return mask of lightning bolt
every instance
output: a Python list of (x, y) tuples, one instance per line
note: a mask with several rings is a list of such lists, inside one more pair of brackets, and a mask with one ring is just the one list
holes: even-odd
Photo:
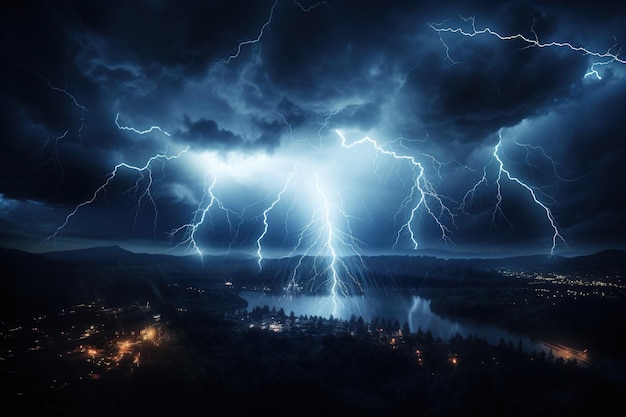
[(297, 173), (297, 163), (295, 169), (288, 178), (281, 191), (277, 195), (276, 199), (264, 210), (262, 214), (263, 220), (263, 230), (256, 242), (257, 246), (258, 266), (261, 271), (263, 258), (262, 251), (262, 242), (264, 238), (268, 232), (269, 227), (268, 218), (269, 214), (281, 201), (282, 196), (287, 190), (293, 178)]
[(149, 181), (143, 192), (138, 198), (136, 208), (138, 211), (144, 199), (148, 199), (151, 203), (155, 211), (155, 224), (158, 216), (158, 212), (156, 208), (156, 204), (153, 198), (150, 190), (152, 183), (152, 164), (156, 161), (167, 161), (180, 158), (189, 148), (187, 147), (175, 155), (168, 155), (164, 153), (159, 153), (149, 158), (143, 166), (137, 166), (126, 163), (120, 163), (115, 166), (112, 171), (108, 173), (105, 182), (93, 192), (91, 198), (78, 204), (66, 217), (63, 223), (56, 229), (54, 233), (45, 239), (45, 241), (51, 240), (54, 244), (58, 235), (67, 225), (70, 221), (78, 212), (83, 207), (93, 204), (100, 194), (106, 194), (107, 188), (117, 175), (121, 169), (126, 169), (138, 173), (139, 177), (134, 186), (131, 190), (137, 190), (141, 181), (147, 173)]
[[(450, 48), (448, 44), (444, 41), (442, 33), (445, 31), (438, 31), (439, 39), (445, 49), (445, 55), (446, 55), (442, 62), (442, 67), (447, 68), (448, 68), (455, 65), (460, 64), (460, 62), (456, 61), (451, 57), (450, 52)], [(441, 24), (437, 24), (438, 26), (443, 25), (443, 23), (439, 23)], [(432, 24), (430, 26), (432, 27), (436, 24)]]
[[(569, 42), (560, 42), (556, 41), (546, 42), (541, 42), (537, 34), (534, 29), (534, 20), (530, 30), (532, 38), (520, 33), (509, 35), (503, 35), (495, 31), (488, 27), (481, 29), (476, 29), (475, 17), (460, 17), (464, 22), (470, 24), (471, 30), (467, 31), (460, 27), (456, 27), (444, 26), (444, 23), (430, 23), (429, 27), (438, 32), (440, 36), (445, 32), (459, 34), (468, 37), (474, 37), (482, 35), (489, 35), (503, 41), (520, 41), (526, 45), (525, 48), (563, 48), (589, 56), (597, 60), (591, 63), (589, 71), (583, 76), (587, 77), (594, 76), (600, 81), (601, 77), (596, 67), (607, 65), (614, 63), (626, 64), (626, 59), (619, 56), (622, 52), (622, 48), (617, 48), (617, 44), (613, 45), (604, 52), (593, 51), (581, 46), (575, 45)], [(446, 48), (446, 56), (451, 62), (457, 63), (449, 57), (449, 49), (443, 40), (442, 41)]]
[[(537, 151), (550, 165), (552, 169), (552, 176), (556, 178), (558, 181), (567, 182), (575, 182), (579, 181), (588, 175), (579, 175), (572, 178), (566, 178), (559, 174), (559, 170), (563, 171), (564, 169), (571, 176), (575, 175), (561, 164), (557, 162), (550, 156), (546, 152), (543, 147), (535, 145), (521, 143), (516, 141), (513, 141), (516, 145), (526, 150), (526, 156), (525, 161), (527, 165), (534, 168), (534, 164), (530, 160), (531, 155), (531, 151)], [(546, 174), (545, 172), (541, 172), (542, 174)]]
[(119, 113), (116, 113), (115, 123), (119, 130), (124, 130), (133, 132), (138, 134), (143, 135), (150, 133), (156, 130), (160, 131), (161, 132), (167, 136), (171, 136), (169, 133), (158, 126), (154, 126), (154, 125), (147, 129), (143, 130), (139, 130), (135, 128), (131, 127), (125, 126), (120, 125), (118, 121), (119, 119)]
[(394, 248), (398, 245), (401, 237), (404, 233), (408, 233), (409, 240), (415, 250), (419, 246), (413, 224), (419, 211), (422, 207), (434, 221), (440, 230), (442, 240), (447, 243), (453, 243), (450, 238), (451, 230), (444, 222), (446, 218), (454, 225), (455, 214), (446, 204), (442, 195), (436, 191), (435, 186), (427, 178), (422, 164), (414, 156), (403, 154), (387, 149), (375, 140), (366, 136), (350, 144), (340, 130), (335, 131), (341, 139), (341, 146), (347, 149), (363, 144), (370, 144), (377, 153), (389, 156), (399, 161), (406, 161), (411, 167), (414, 173), (413, 182), (408, 195), (401, 204), (398, 214), (403, 211), (408, 211), (408, 217), (397, 232)]
[(293, 136), (293, 129), (291, 124), (289, 123), (288, 122), (283, 114), (277, 111), (276, 112), (281, 118), (283, 122), (283, 123), (287, 128), (289, 132), (289, 136), (292, 142), (296, 142), (296, 141)]
[(213, 177), (211, 183), (206, 187), (206, 191), (202, 199), (194, 213), (192, 221), (188, 223), (171, 230), (168, 234), (169, 238), (173, 240), (175, 236), (182, 232), (185, 238), (174, 247), (179, 247), (185, 245), (189, 248), (192, 248), (199, 256), (203, 262), (203, 253), (197, 240), (196, 235), (201, 226), (211, 221), (211, 208), (216, 207), (224, 213), (231, 233), (235, 235), (235, 240), (238, 229), (234, 225), (231, 217), (241, 218), (237, 213), (230, 209), (226, 208), (222, 201), (214, 193), (215, 186), (217, 182), (217, 178)]
[(331, 118), (335, 116), (338, 112), (340, 110), (336, 110), (330, 113), (329, 113), (327, 117), (325, 117), (324, 122), (318, 130), (319, 144), (320, 148), (323, 140), (322, 131), (327, 128)]
[[(152, 165), (157, 161), (163, 162), (179, 158), (190, 149), (187, 147), (174, 155), (167, 155), (165, 152), (156, 154), (149, 158), (143, 166), (132, 165), (124, 162), (116, 165), (106, 176), (105, 182), (95, 190), (90, 199), (84, 201), (75, 206), (73, 210), (67, 215), (63, 223), (57, 228), (53, 234), (47, 237), (44, 241), (52, 241), (54, 245), (58, 234), (68, 225), (70, 221), (78, 212), (83, 207), (93, 204), (100, 195), (106, 196), (106, 192), (107, 188), (117, 175), (121, 169), (125, 169), (136, 172), (138, 175), (134, 185), (125, 192), (136, 195), (142, 187), (144, 189), (137, 198), (137, 202), (135, 206), (135, 214), (133, 226), (136, 227), (136, 225), (140, 210), (146, 201), (150, 203), (154, 212), (154, 224), (153, 229), (156, 233), (158, 214), (158, 209), (152, 194), (153, 176)], [(121, 130), (127, 130), (141, 135), (157, 130), (169, 135), (158, 126), (154, 126), (147, 130), (141, 131), (131, 127), (122, 126), (118, 123), (119, 113), (115, 117), (115, 125)], [(142, 184), (147, 178), (147, 182), (143, 187)]]
[(499, 134), (499, 140), (493, 151), (493, 156), (497, 162), (499, 167), (498, 175), (496, 181), (498, 191), (497, 192), (497, 199), (496, 210), (500, 213), (502, 213), (501, 204), (502, 200), (501, 191), (501, 183), (500, 183), (502, 174), (506, 175), (508, 180), (517, 184), (526, 190), (527, 190), (535, 204), (542, 208), (553, 231), (552, 240), (552, 245), (550, 249), (551, 256), (553, 256), (558, 240), (562, 241), (566, 246), (567, 243), (561, 234), (559, 228), (549, 207), (538, 199), (536, 190), (518, 178), (512, 175), (509, 170), (506, 169), (502, 160), (498, 152), (502, 143), (502, 136), (500, 131)]
[(320, 1), (308, 7), (303, 6), (299, 1), (295, 0), (293, 0), (293, 3), (297, 5), (303, 12), (307, 12), (321, 5), (328, 7), (327, 1)]
[[(76, 96), (70, 92), (66, 82), (65, 88), (58, 87), (52, 83), (49, 79), (32, 68), (24, 65), (22, 67), (30, 71), (36, 77), (44, 81), (51, 90), (61, 93), (70, 99), (74, 105), (76, 107), (81, 110), (80, 121), (80, 125), (77, 130), (77, 135), (80, 142), (81, 140), (81, 134), (86, 113), (88, 112), (87, 108), (82, 104)], [(48, 164), (52, 164), (52, 168), (58, 167), (60, 171), (60, 179), (59, 184), (63, 183), (64, 171), (60, 156), (60, 141), (66, 138), (71, 129), (66, 129), (61, 135), (57, 136), (53, 135), (47, 138), (39, 150), (43, 152), (48, 146), (53, 138), (54, 142), (54, 151), (53, 155), (41, 164), (42, 167)]]
[(331, 219), (330, 210), (330, 204), (327, 196), (320, 187), (319, 178), (316, 176), (316, 189), (323, 201), (322, 222), (319, 237), (323, 241), (323, 246), (327, 251), (330, 257), (327, 269), (329, 275), (330, 285), (329, 292), (330, 296), (333, 301), (333, 314), (337, 313), (338, 305), (336, 301), (338, 296), (338, 292), (342, 282), (338, 273), (338, 267), (344, 266), (349, 275), (349, 272), (338, 256), (335, 246), (335, 238), (338, 234), (338, 229), (337, 231)]
[(218, 61), (225, 64), (229, 64), (233, 60), (239, 57), (241, 53), (243, 47), (260, 42), (263, 36), (265, 31), (272, 21), (274, 12), (279, 0), (276, 0), (273, 4), (270, 10), (269, 16), (266, 22), (262, 26), (257, 37), (255, 38), (239, 42), (236, 48), (235, 47), (235, 52), (226, 58)]
[(60, 147), (59, 145), (61, 140), (66, 138), (67, 134), (69, 133), (69, 129), (59, 136), (51, 136), (46, 139), (43, 145), (39, 148), (39, 152), (42, 154), (48, 146), (53, 139), (53, 145), (54, 151), (53, 155), (41, 163), (42, 170), (47, 164), (51, 164), (53, 169), (58, 166), (60, 173), (60, 178), (59, 185), (63, 182), (64, 172), (63, 166), (61, 162), (60, 153)]
[[(292, 272), (290, 281), (287, 286), (287, 291), (303, 288), (300, 269), (305, 268), (305, 260), (312, 259), (312, 270), (307, 272), (308, 279), (303, 284), (312, 292), (316, 292), (323, 288), (327, 293), (333, 307), (332, 314), (336, 316), (341, 306), (344, 298), (364, 291), (362, 280), (354, 273), (348, 257), (344, 256), (343, 252), (356, 256), (360, 262), (359, 269), (365, 268), (358, 246), (360, 242), (354, 238), (350, 225), (351, 216), (347, 214), (340, 203), (334, 203), (316, 175), (315, 180), (315, 192), (319, 198), (319, 203), (313, 212), (309, 221), (302, 229), (298, 235), (297, 242), (292, 251), (287, 257), (291, 257), (297, 252), (302, 251)], [(338, 226), (336, 216), (341, 219), (344, 227)]]
[[(490, 154), (491, 162), (486, 163), (483, 169), (483, 175), (465, 195), (461, 205), (461, 209), (465, 214), (472, 203), (476, 193), (481, 186), (487, 186), (489, 182), (488, 177), (488, 167), (495, 161), (497, 168), (497, 174), (493, 182), (496, 188), (496, 201), (492, 215), (492, 223), (495, 223), (496, 217), (501, 217), (514, 229), (512, 222), (507, 218), (503, 209), (502, 181), (505, 179), (519, 186), (529, 194), (534, 204), (542, 209), (553, 232), (552, 237), (552, 244), (550, 248), (550, 256), (553, 256), (558, 242), (560, 241), (567, 246), (567, 243), (560, 230), (551, 210), (537, 195), (541, 195), (545, 198), (552, 199), (537, 187), (533, 186), (516, 176), (512, 174), (509, 168), (507, 168), (502, 156), (502, 144), (503, 140), (501, 130), (498, 134), (499, 139), (497, 143)], [(565, 179), (559, 176), (556, 170), (557, 165), (555, 161), (547, 155), (541, 147), (535, 147), (531, 145), (525, 145), (515, 142), (516, 145), (521, 146), (527, 149), (540, 149), (543, 154), (553, 165), (555, 175), (558, 180), (575, 181), (579, 179)], [(532, 166), (527, 157), (526, 162), (529, 166)]]
[(23, 66), (24, 68), (29, 70), (38, 78), (44, 81), (48, 86), (52, 90), (63, 94), (70, 99), (77, 108), (81, 110), (81, 114), (80, 119), (81, 124), (77, 130), (79, 141), (81, 138), (81, 132), (83, 128), (83, 124), (85, 119), (85, 113), (88, 113), (88, 109), (83, 105), (77, 97), (68, 90), (68, 85), (64, 88), (59, 87), (54, 85), (48, 78), (34, 70), (33, 68), (27, 66)]
[[(272, 23), (274, 12), (279, 0), (276, 0), (270, 9), (268, 18), (261, 27), (257, 36), (254, 38), (242, 41), (238, 43), (232, 54), (225, 58), (218, 61), (218, 63), (228, 64), (239, 57), (244, 47), (250, 45), (259, 43), (262, 39), (266, 30)], [(308, 7), (303, 6), (302, 3), (296, 0), (292, 0), (294, 4), (298, 6), (302, 12), (308, 12), (322, 5), (329, 7), (326, 1), (320, 1)]]
[(51, 81), (46, 77), (40, 74), (36, 71), (29, 67), (25, 66), (23, 67), (28, 69), (37, 77), (44, 81), (48, 85), (50, 89), (59, 92), (63, 94), (71, 99), (75, 106), (81, 109), (82, 114), (88, 112), (87, 108), (83, 105), (80, 102), (76, 97), (76, 96), (69, 92), (67, 87), (63, 88), (53, 85)]
[[(593, 77), (602, 80), (598, 67), (616, 64), (626, 64), (626, 59), (621, 57), (622, 49), (618, 48), (617, 41), (604, 52), (599, 52), (568, 42), (555, 41), (545, 42), (540, 40), (534, 28), (535, 20), (532, 24), (528, 35), (517, 33), (506, 35), (501, 34), (488, 27), (477, 29), (475, 17), (460, 17), (470, 28), (447, 26), (446, 22), (440, 23), (430, 23), (429, 27), (438, 33), (441, 41), (444, 45), (446, 54), (445, 60), (456, 63), (450, 56), (450, 49), (443, 39), (441, 34), (446, 33), (458, 34), (466, 37), (491, 36), (503, 41), (514, 41), (523, 43), (525, 48), (562, 48), (588, 56), (591, 60), (589, 70), (584, 74), (584, 78)], [(516, 184), (528, 192), (534, 204), (543, 210), (552, 231), (552, 244), (550, 248), (550, 256), (554, 255), (557, 243), (561, 242), (567, 246), (566, 242), (550, 209), (543, 199), (554, 200), (539, 187), (530, 185), (518, 177), (513, 175), (506, 166), (502, 157), (502, 132), (498, 131), (499, 141), (493, 149), (491, 156), (493, 161), (497, 164), (498, 172), (494, 182), (496, 187), (496, 202), (492, 217), (492, 223), (498, 215), (514, 227), (503, 211), (502, 180), (506, 179)], [(513, 142), (518, 146), (526, 149), (526, 162), (534, 171), (535, 167), (529, 160), (531, 150), (539, 152), (552, 166), (552, 175), (559, 181), (575, 182), (584, 177), (565, 178), (559, 174), (559, 168), (563, 169), (541, 147)], [(487, 164), (481, 178), (464, 196), (460, 209), (463, 213), (470, 206), (479, 187), (488, 184)]]

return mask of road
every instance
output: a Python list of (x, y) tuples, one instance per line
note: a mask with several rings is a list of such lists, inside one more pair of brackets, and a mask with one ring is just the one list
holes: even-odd
[(575, 359), (579, 365), (585, 367), (591, 365), (591, 359), (586, 349), (578, 349), (559, 344), (550, 343), (545, 341), (537, 341), (550, 350), (551, 350), (555, 358), (561, 358), (567, 361)]

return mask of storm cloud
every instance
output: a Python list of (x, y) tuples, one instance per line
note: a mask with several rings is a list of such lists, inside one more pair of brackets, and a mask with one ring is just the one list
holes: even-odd
[[(26, 1), (2, 6), (3, 94), (1, 98), (0, 207), (2, 245), (43, 251), (56, 241), (71, 245), (133, 241), (161, 248), (171, 244), (171, 231), (192, 221), (211, 195), (223, 205), (199, 239), (211, 248), (256, 250), (264, 212), (284, 189), (285, 204), (270, 212), (278, 230), (264, 236), (269, 246), (290, 252), (299, 240), (291, 234), (306, 224), (320, 180), (350, 221), (337, 227), (350, 227), (365, 252), (413, 249), (405, 226), (410, 216), (420, 247), (481, 254), (500, 250), (508, 253), (549, 251), (554, 231), (543, 208), (549, 208), (561, 237), (557, 251), (570, 253), (624, 246), (624, 212), (618, 190), (623, 187), (625, 79), (626, 69), (620, 50), (625, 41), (625, 7), (613, 2), (588, 4), (573, 2), (457, 2), (453, 3), (354, 1), (147, 1), (67, 2)], [(487, 28), (503, 36), (519, 34), (540, 44), (475, 32)], [(53, 240), (49, 239), (79, 204), (87, 202)], [(498, 163), (529, 188), (510, 180)], [(425, 202), (413, 212), (421, 191)], [(366, 136), (373, 141), (351, 146)]]

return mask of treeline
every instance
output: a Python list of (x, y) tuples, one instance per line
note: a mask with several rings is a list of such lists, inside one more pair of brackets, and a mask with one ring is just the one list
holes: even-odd
[(623, 297), (602, 297), (598, 296), (580, 297), (551, 297), (547, 299), (537, 296), (531, 288), (503, 286), (499, 288), (469, 287), (446, 288), (442, 290), (429, 289), (426, 293), (431, 302), (430, 307), (435, 314), (445, 317), (461, 317), (483, 323), (488, 323), (535, 338), (586, 347), (598, 357), (626, 358), (626, 354), (622, 346), (622, 336), (626, 331), (626, 321), (614, 319), (618, 317), (626, 317), (626, 304)]

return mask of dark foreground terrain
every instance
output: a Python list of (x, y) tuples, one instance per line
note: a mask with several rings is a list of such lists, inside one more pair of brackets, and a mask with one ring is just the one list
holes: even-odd
[[(585, 363), (544, 352), (524, 352), (513, 342), (492, 346), (475, 336), (457, 334), (449, 340), (435, 340), (428, 331), (409, 332), (408, 325), (381, 318), (368, 322), (354, 316), (349, 320), (300, 315), (266, 306), (249, 311), (230, 278), (184, 266), (127, 264), (116, 252), (117, 262), (93, 259), (80, 263), (11, 252), (3, 261), (6, 275), (0, 330), (0, 378), (3, 384), (0, 407), (11, 415), (29, 416), (244, 415), (308, 416), (331, 415), (461, 416), (466, 415), (549, 416), (613, 415), (622, 405), (626, 382), (605, 357), (591, 356)], [(497, 267), (491, 271), (504, 280), (495, 285), (472, 289), (471, 279), (421, 286), (419, 290), (430, 291), (436, 306), (448, 314), (458, 309), (475, 316), (503, 313), (492, 320), (522, 324), (524, 312), (553, 330), (568, 322), (575, 331), (574, 320), (565, 321), (566, 304), (555, 292), (578, 287), (574, 283), (525, 277), (523, 286), (519, 271)], [(604, 320), (624, 307), (619, 289), (609, 293), (608, 312), (584, 313), (591, 320)], [(606, 350), (615, 336), (602, 338)], [(514, 303), (527, 299), (527, 310)], [(603, 296), (588, 298), (599, 304)], [(575, 304), (575, 297), (563, 299)]]
[[(163, 415), (237, 415), (311, 416), (326, 413), (349, 415), (448, 416), (475, 415), (543, 416), (554, 415), (609, 415), (621, 403), (626, 387), (624, 381), (614, 377), (601, 367), (584, 367), (544, 354), (525, 354), (512, 345), (489, 346), (482, 340), (458, 335), (448, 341), (435, 340), (427, 333), (407, 334), (384, 323), (375, 328), (357, 319), (343, 322), (301, 317), (302, 326), (275, 332), (258, 326), (271, 316), (253, 314), (228, 318), (201, 311), (187, 311), (169, 316), (166, 323), (147, 325), (157, 329), (155, 335), (126, 338), (123, 334), (99, 341), (89, 336), (80, 344), (85, 350), (70, 351), (45, 341), (37, 351), (12, 350), (13, 354), (4, 356), (1, 375), (5, 385), (2, 396), (2, 407), (16, 415), (106, 416)], [(273, 315), (275, 321), (286, 323), (290, 316)], [(11, 345), (11, 340), (4, 339), (3, 346)], [(121, 348), (130, 339), (131, 347)]]

